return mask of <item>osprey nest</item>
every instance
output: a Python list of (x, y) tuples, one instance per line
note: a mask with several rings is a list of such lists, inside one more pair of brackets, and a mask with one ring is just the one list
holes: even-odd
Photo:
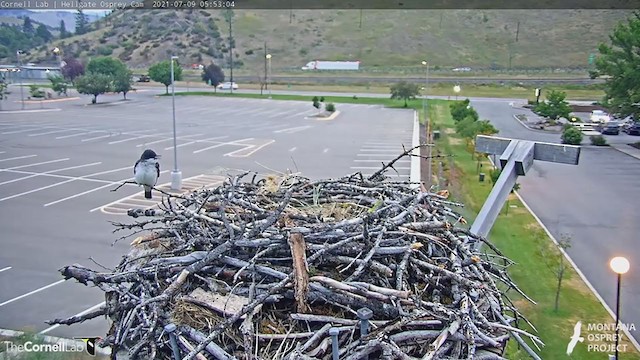
[[(116, 231), (123, 230), (137, 236), (129, 253), (112, 272), (96, 271), (76, 264), (59, 270), (64, 276), (104, 290), (107, 304), (99, 310), (78, 317), (52, 320), (50, 324), (73, 324), (103, 315), (110, 317), (113, 326), (98, 345), (111, 347), (113, 354), (125, 354), (132, 359), (503, 359), (506, 343), (511, 337), (534, 358), (539, 358), (530, 346), (543, 343), (535, 336), (517, 327), (524, 320), (507, 296), (511, 290), (526, 298), (505, 272), (511, 262), (489, 243), (464, 228), (465, 220), (451, 208), (462, 205), (447, 200), (448, 192), (421, 192), (405, 182), (388, 182), (384, 176), (387, 166), (367, 179), (358, 173), (337, 179), (314, 181), (295, 175), (259, 179), (249, 173), (231, 177), (216, 189), (203, 189), (180, 196), (166, 196), (158, 210), (130, 210), (134, 223), (116, 224)], [(472, 245), (478, 241), (486, 243), (487, 252), (474, 252)]]

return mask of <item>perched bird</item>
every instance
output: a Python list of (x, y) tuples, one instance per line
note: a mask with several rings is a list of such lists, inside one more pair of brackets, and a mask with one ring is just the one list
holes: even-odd
[(134, 180), (139, 185), (143, 185), (145, 190), (145, 199), (152, 199), (152, 187), (155, 186), (160, 175), (160, 166), (158, 160), (161, 157), (152, 150), (146, 149), (142, 154), (139, 160), (134, 164)]

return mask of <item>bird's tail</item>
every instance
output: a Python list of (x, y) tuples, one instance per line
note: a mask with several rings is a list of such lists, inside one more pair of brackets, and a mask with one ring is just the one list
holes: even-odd
[(151, 187), (146, 186), (144, 187), (145, 191), (145, 198), (148, 199), (152, 199), (152, 191)]

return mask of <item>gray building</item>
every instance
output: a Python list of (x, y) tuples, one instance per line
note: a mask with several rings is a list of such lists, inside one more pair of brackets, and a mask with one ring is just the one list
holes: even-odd
[(16, 65), (0, 65), (0, 78), (9, 83), (19, 83), (22, 76), (22, 82), (42, 82), (47, 81), (50, 76), (61, 76), (60, 66), (40, 66), (28, 64), (20, 67)]

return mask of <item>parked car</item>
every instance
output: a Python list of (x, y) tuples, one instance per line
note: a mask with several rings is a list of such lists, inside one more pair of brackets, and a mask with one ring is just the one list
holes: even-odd
[(620, 131), (620, 126), (619, 122), (611, 121), (601, 126), (600, 131), (602, 134), (609, 135), (618, 135)]
[(637, 123), (637, 122), (628, 126), (625, 130), (626, 133), (630, 135), (640, 135), (640, 123)]
[(220, 84), (217, 86), (217, 89), (224, 90), (228, 90), (232, 88), (234, 90), (238, 89), (238, 87), (237, 83), (233, 82), (234, 83), (229, 82), (225, 82)]
[(136, 82), (150, 82), (150, 77), (147, 75), (133, 75), (133, 80)]

